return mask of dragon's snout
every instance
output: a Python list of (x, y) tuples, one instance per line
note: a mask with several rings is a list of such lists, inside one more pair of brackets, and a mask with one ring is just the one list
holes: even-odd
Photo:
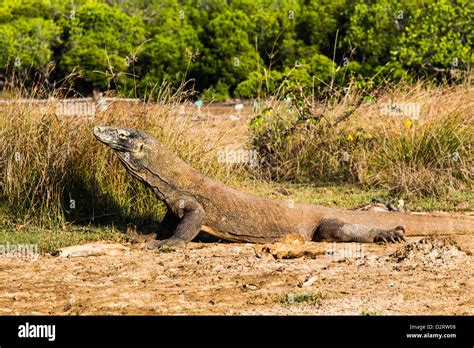
[(106, 127), (104, 126), (102, 126), (98, 125), (93, 128), (93, 132), (96, 136), (97, 135), (101, 133), (104, 132), (104, 131)]
[(93, 133), (96, 138), (100, 141), (104, 143), (109, 144), (114, 143), (115, 138), (114, 140), (113, 132), (111, 132), (111, 127), (104, 126), (98, 125), (93, 128)]

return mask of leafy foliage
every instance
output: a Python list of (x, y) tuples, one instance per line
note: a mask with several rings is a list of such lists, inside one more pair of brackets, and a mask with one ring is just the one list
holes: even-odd
[(60, 29), (52, 20), (40, 18), (21, 18), (0, 24), (0, 47), (3, 47), (0, 51), (0, 65), (7, 65), (9, 64), (18, 67), (24, 66), (30, 68), (39, 69), (43, 68), (52, 60), (53, 56), (52, 46), (59, 41), (59, 37)]
[(53, 78), (58, 81), (76, 71), (82, 72), (82, 77), (76, 81), (76, 87), (88, 94), (93, 88), (108, 89), (120, 88), (124, 92), (132, 91), (139, 95), (145, 95), (149, 89), (166, 82), (177, 83), (189, 78), (204, 99), (223, 100), (229, 97), (262, 97), (272, 92), (277, 84), (283, 82), (321, 88), (329, 84), (343, 86), (375, 75), (373, 83), (386, 79), (394, 81), (419, 77), (459, 79), (466, 76), (473, 62), (474, 6), (470, 0), (322, 0), (314, 1), (292, 0), (285, 1), (223, 0), (206, 1), (194, 0), (139, 0), (131, 2), (118, 2), (110, 0), (80, 0), (69, 3), (57, 0), (2, 0), (0, 4), (0, 66), (7, 68), (7, 73), (0, 75), (5, 80), (14, 69), (31, 77), (54, 62), (57, 68)]
[(420, 6), (414, 11), (412, 23), (407, 27), (400, 40), (400, 59), (406, 66), (415, 67), (425, 66), (443, 68), (451, 67), (466, 68), (474, 62), (473, 48), (474, 32), (473, 20), (474, 16), (474, 3), (464, 0), (456, 1), (457, 6), (453, 6), (452, 2), (447, 0), (442, 0)]
[(126, 57), (131, 56), (135, 47), (145, 40), (145, 34), (142, 22), (138, 19), (127, 16), (116, 7), (111, 7), (101, 3), (93, 2), (88, 2), (76, 10), (72, 10), (69, 19), (63, 22), (63, 37), (65, 42), (60, 60), (60, 65), (63, 70), (69, 72), (77, 68), (84, 72), (84, 80), (91, 83), (110, 86), (111, 82), (115, 84), (124, 83), (129, 75), (117, 73), (127, 71), (128, 65)]

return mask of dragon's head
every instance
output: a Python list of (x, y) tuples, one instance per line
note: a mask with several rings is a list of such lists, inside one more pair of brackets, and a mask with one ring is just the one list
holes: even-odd
[(119, 156), (122, 161), (130, 168), (136, 170), (140, 170), (146, 165), (149, 148), (148, 143), (149, 137), (146, 133), (139, 130), (120, 127), (106, 126), (99, 125), (94, 127), (93, 133), (98, 140), (112, 148)]

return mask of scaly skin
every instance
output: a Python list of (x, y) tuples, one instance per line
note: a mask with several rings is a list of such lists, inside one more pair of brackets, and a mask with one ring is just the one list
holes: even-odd
[(166, 148), (155, 138), (145, 132), (133, 129), (103, 126), (96, 126), (93, 131), (96, 138), (114, 150), (130, 174), (151, 188), (159, 198), (164, 201), (168, 209), (164, 224), (174, 227), (174, 233), (172, 237), (156, 243), (156, 247), (167, 246), (182, 246), (193, 239), (202, 230), (221, 239), (238, 242), (263, 243), (276, 241), (289, 234), (299, 233), (307, 240), (357, 242), (395, 242), (404, 240), (404, 228), (400, 226), (391, 228), (402, 214), (388, 213), (362, 213), (357, 214), (319, 206), (296, 204), (264, 198), (234, 190), (201, 174)]

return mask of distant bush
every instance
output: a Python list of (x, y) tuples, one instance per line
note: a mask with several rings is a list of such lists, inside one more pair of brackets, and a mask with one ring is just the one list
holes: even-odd
[[(445, 88), (439, 90), (419, 85), (408, 89), (399, 86), (386, 91), (370, 104), (363, 104), (351, 114), (348, 102), (353, 96), (329, 100), (324, 104), (310, 105), (308, 100), (294, 100), (290, 105), (280, 98), (269, 100), (265, 106), (264, 111), (253, 119), (250, 125), (253, 148), (259, 153), (262, 173), (270, 180), (312, 183), (330, 182), (337, 183), (352, 183), (367, 187), (382, 187), (399, 196), (443, 196), (453, 190), (472, 189), (474, 156), (472, 152), (474, 128), (472, 122), (473, 96), (472, 89), (460, 87), (453, 89)], [(413, 120), (410, 115), (387, 115), (386, 109), (393, 103), (414, 103), (419, 105), (421, 113), (418, 120)]]
[(209, 102), (221, 102), (225, 101), (230, 98), (230, 95), (228, 86), (224, 83), (220, 81), (214, 86), (212, 86), (203, 91), (200, 96), (204, 101)]

